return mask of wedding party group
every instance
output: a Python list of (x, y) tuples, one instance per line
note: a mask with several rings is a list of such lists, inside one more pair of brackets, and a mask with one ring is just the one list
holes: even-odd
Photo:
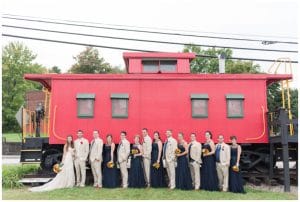
[(120, 141), (118, 146), (115, 145), (112, 134), (107, 134), (105, 142), (101, 139), (97, 130), (93, 130), (93, 139), (90, 144), (85, 138), (82, 130), (77, 130), (77, 138), (74, 142), (72, 135), (68, 135), (63, 150), (63, 155), (57, 175), (49, 182), (41, 186), (29, 188), (29, 191), (35, 192), (48, 191), (61, 188), (84, 187), (86, 183), (86, 163), (89, 162), (93, 176), (95, 188), (116, 188), (121, 186), (122, 188), (167, 187), (171, 190), (175, 188), (185, 190), (190, 190), (227, 191), (238, 193), (245, 193), (243, 186), (243, 181), (239, 167), (239, 163), (242, 150), (240, 145), (238, 145), (236, 136), (230, 136), (231, 145), (225, 144), (223, 135), (218, 135), (218, 142), (216, 145), (212, 139), (212, 134), (209, 130), (204, 133), (206, 141), (203, 145), (196, 140), (196, 133), (191, 133), (187, 142), (183, 133), (178, 133), (177, 141), (173, 136), (172, 130), (165, 131), (166, 140), (163, 144), (159, 132), (154, 132), (152, 140), (148, 133), (148, 128), (142, 130), (142, 136), (138, 135), (134, 135), (134, 143), (132, 147), (126, 137), (127, 135), (126, 131), (120, 131)]

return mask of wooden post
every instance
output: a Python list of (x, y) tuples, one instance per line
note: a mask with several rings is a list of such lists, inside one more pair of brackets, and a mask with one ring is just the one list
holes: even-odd
[(280, 109), (280, 113), (279, 117), (280, 123), (280, 131), (282, 142), (283, 162), (284, 174), (284, 191), (286, 192), (290, 192), (290, 181), (289, 164), (289, 160), (288, 141), (288, 125), (289, 120), (287, 115), (285, 109)]

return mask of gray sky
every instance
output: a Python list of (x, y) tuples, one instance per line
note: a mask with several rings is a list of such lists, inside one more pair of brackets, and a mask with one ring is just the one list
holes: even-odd
[[(207, 1), (197, 0), (153, 0), (149, 1), (133, 0), (111, 0), (107, 1), (91, 0), (66, 1), (60, 0), (28, 0), (24, 1), (18, 0), (3, 0), (2, 13), (40, 17), (93, 22), (109, 24), (149, 27), (154, 27), (164, 29), (173, 29), (188, 30), (195, 34), (202, 34), (214, 36), (250, 38), (289, 41), (297, 41), (298, 33), (299, 6), (296, 0), (248, 0), (238, 1), (228, 0), (224, 1), (211, 0)], [(116, 31), (90, 28), (86, 28), (57, 25), (2, 19), (2, 24), (29, 26), (39, 28), (87, 33), (134, 38), (139, 38), (156, 40), (206, 44), (259, 48), (298, 50), (298, 45), (276, 44), (265, 46), (258, 42), (250, 42), (174, 36)], [(2, 46), (9, 42), (18, 40), (23, 42), (38, 56), (35, 61), (47, 67), (59, 66), (65, 73), (75, 61), (72, 56), (75, 56), (85, 48), (81, 46), (69, 45), (3, 37)], [(167, 45), (97, 38), (31, 31), (3, 28), (2, 33), (13, 34), (69, 41), (111, 46), (175, 52), (182, 51), (183, 47), (179, 45)], [(296, 61), (299, 54), (234, 50), (234, 56), (242, 57), (276, 59), (280, 57), (289, 57)], [(122, 50), (99, 49), (101, 54), (110, 64), (124, 67), (122, 55)], [(266, 71), (272, 63), (260, 62), (261, 68)], [(293, 69), (295, 72), (299, 65), (293, 65)]]

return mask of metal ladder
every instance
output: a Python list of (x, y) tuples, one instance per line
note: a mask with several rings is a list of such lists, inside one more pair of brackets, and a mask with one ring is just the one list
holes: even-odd
[[(293, 117), (291, 110), (291, 105), (290, 86), (290, 82), (293, 81), (288, 79), (286, 80), (282, 80), (280, 83), (281, 88), (282, 104), (282, 108), (286, 109), (286, 105), (287, 105), (288, 115), (289, 120), (292, 121)], [(268, 73), (271, 73), (278, 74), (278, 71), (280, 67), (284, 67), (284, 73), (287, 74), (292, 74), (292, 66), (291, 59), (289, 58), (278, 58), (270, 67), (268, 70)], [(294, 131), (293, 124), (289, 124), (289, 132), (291, 136), (294, 135)], [(271, 131), (272, 133), (273, 129), (271, 126)], [(285, 98), (287, 98), (287, 104), (285, 99)], [(271, 113), (271, 120), (273, 116)]]

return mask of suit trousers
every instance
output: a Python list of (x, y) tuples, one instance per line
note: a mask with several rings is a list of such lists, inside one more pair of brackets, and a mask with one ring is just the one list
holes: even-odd
[(143, 161), (145, 173), (147, 179), (145, 179), (147, 183), (148, 187), (150, 184), (150, 168), (151, 160), (147, 158), (143, 158)]
[(189, 165), (192, 178), (193, 184), (195, 189), (199, 189), (200, 187), (200, 181), (201, 183), (200, 176), (200, 164), (199, 164), (194, 161), (195, 162), (190, 162)]
[(120, 167), (120, 170), (122, 178), (122, 186), (123, 188), (127, 188), (128, 186), (128, 174), (127, 165), (127, 161), (123, 161), (125, 162), (119, 163)]
[(77, 181), (76, 185), (78, 186), (81, 185), (79, 186), (83, 186), (85, 185), (86, 177), (86, 162), (84, 160), (76, 159), (75, 158), (74, 165), (75, 163), (76, 177), (76, 183)]
[(229, 166), (223, 165), (222, 164), (217, 162), (216, 165), (218, 178), (219, 182), (219, 186), (220, 190), (225, 191), (229, 190), (228, 189), (228, 180)]
[(97, 186), (102, 187), (102, 174), (101, 165), (101, 161), (97, 161), (95, 160), (91, 162), (92, 174), (93, 174), (94, 182), (94, 186)]
[(166, 167), (169, 180), (169, 186), (172, 190), (173, 189), (176, 187), (175, 182), (175, 162), (173, 161), (166, 161)]

